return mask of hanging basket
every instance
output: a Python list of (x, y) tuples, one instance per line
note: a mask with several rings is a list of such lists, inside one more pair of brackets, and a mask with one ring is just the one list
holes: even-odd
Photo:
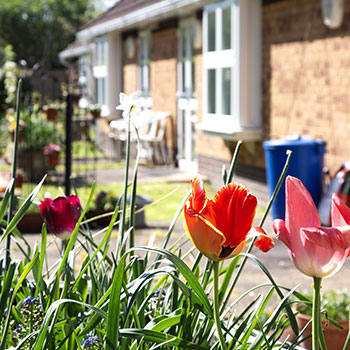
[(46, 112), (47, 120), (50, 121), (56, 121), (57, 119), (57, 117), (58, 113), (56, 109), (52, 108), (48, 108)]
[(59, 159), (60, 153), (58, 152), (50, 152), (52, 153), (45, 154), (45, 161), (47, 166), (50, 167), (54, 167), (58, 165), (59, 163)]

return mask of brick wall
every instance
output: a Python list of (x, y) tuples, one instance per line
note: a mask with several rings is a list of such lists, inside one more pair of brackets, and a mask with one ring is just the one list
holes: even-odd
[(327, 153), (325, 157), (326, 166), (334, 173), (343, 162), (350, 159), (350, 6), (350, 2), (346, 1), (346, 11), (343, 25), (338, 29), (332, 30), (323, 25), (320, 0), (287, 0), (268, 5), (263, 8), (263, 117), (266, 137), (277, 138), (296, 133), (324, 139), (327, 143)]
[(135, 52), (134, 57), (130, 58), (127, 57), (125, 47), (125, 39), (123, 42), (123, 55), (122, 59), (123, 65), (123, 86), (122, 91), (127, 94), (130, 94), (138, 90), (138, 81), (137, 56), (138, 58), (137, 49), (137, 39), (134, 37)]
[(153, 103), (152, 109), (170, 112), (171, 118), (168, 119), (166, 133), (166, 141), (170, 155), (170, 159), (174, 160), (176, 155), (177, 127), (176, 118), (177, 120), (177, 102), (176, 98), (177, 84), (177, 61), (178, 49), (177, 28), (171, 28), (169, 29), (161, 30), (152, 33), (151, 44), (150, 86)]

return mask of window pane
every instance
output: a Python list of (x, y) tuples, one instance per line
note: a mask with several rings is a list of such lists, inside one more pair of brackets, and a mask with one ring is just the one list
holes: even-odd
[(208, 51), (215, 51), (216, 44), (215, 39), (215, 23), (216, 21), (215, 16), (215, 12), (209, 12), (208, 15)]
[(228, 7), (222, 11), (222, 48), (223, 50), (230, 49), (231, 49), (231, 7)]
[(216, 102), (215, 104), (216, 98), (216, 87), (215, 89), (216, 83), (216, 70), (214, 69), (209, 69), (208, 72), (208, 80), (207, 78), (208, 84), (207, 90), (208, 92), (208, 113), (215, 113), (216, 111)]
[(231, 113), (231, 68), (223, 68), (222, 71), (222, 110), (223, 114), (228, 115), (232, 114)]

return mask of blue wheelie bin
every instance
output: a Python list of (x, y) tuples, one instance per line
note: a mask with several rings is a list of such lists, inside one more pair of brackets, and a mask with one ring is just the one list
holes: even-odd
[[(286, 151), (291, 149), (292, 153), (287, 175), (299, 178), (310, 193), (317, 207), (322, 194), (323, 168), (326, 143), (322, 140), (315, 140), (303, 139), (299, 137), (294, 139), (284, 139), (264, 141), (263, 146), (265, 155), (267, 182), (269, 190), (271, 196), (276, 186), (284, 166), (287, 156)], [(277, 218), (281, 219), (285, 219), (285, 179), (271, 208), (271, 214), (273, 219)]]

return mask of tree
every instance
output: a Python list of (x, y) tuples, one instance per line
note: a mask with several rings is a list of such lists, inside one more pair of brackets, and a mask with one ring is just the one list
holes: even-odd
[(25, 60), (30, 68), (39, 63), (42, 68), (56, 68), (60, 66), (58, 58), (58, 53), (62, 50), (70, 43), (74, 41), (76, 32), (95, 15), (94, 0), (14, 0), (8, 1), (4, 0), (0, 0), (0, 46), (12, 45), (18, 61)]

